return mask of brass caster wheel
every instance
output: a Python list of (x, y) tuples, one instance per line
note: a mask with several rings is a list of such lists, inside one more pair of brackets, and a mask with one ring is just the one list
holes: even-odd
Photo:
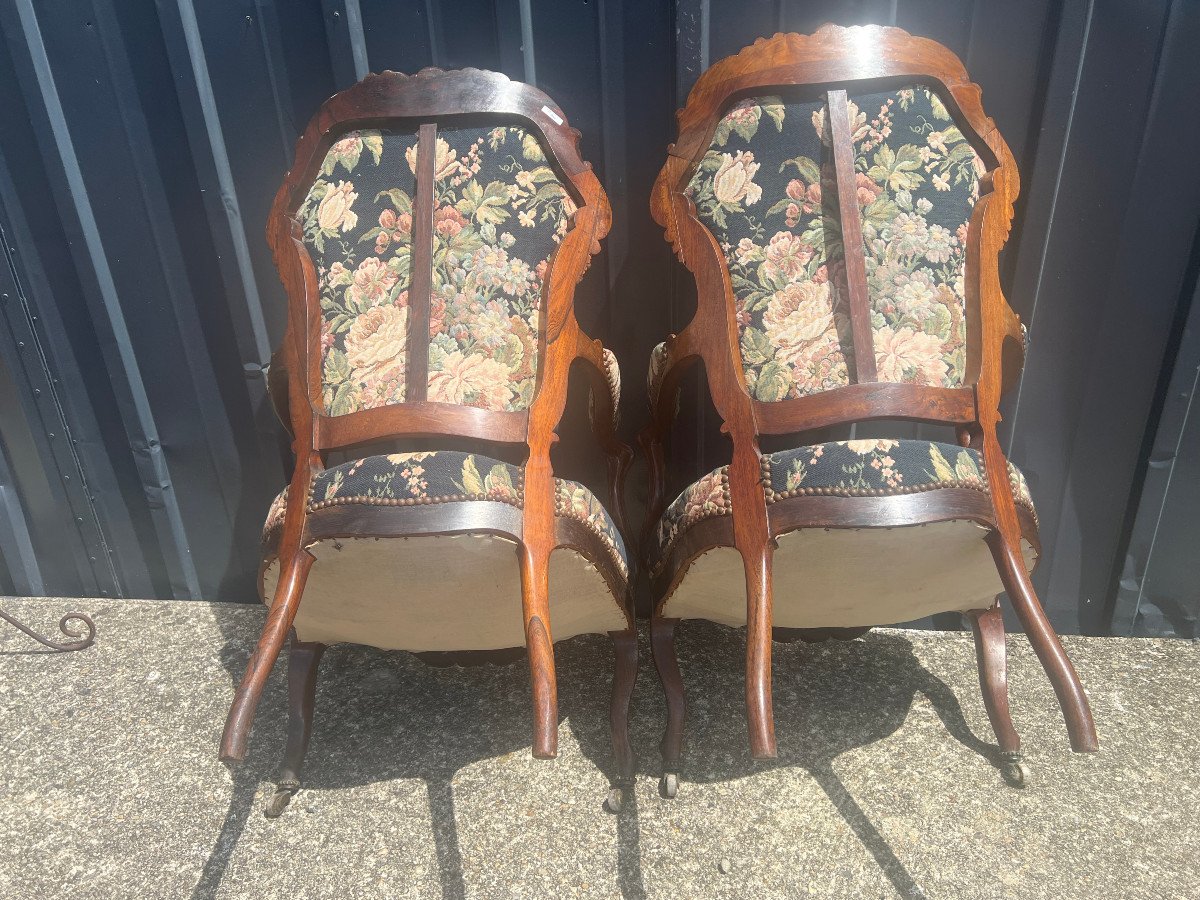
[(614, 814), (619, 814), (622, 809), (624, 801), (624, 790), (620, 787), (613, 787), (608, 794), (604, 802), (604, 807), (607, 812)]
[(1031, 769), (1024, 763), (1020, 753), (1003, 753), (1001, 764), (1001, 773), (1007, 783), (1012, 787), (1025, 788), (1031, 779)]
[(289, 804), (292, 798), (300, 790), (300, 783), (296, 781), (286, 781), (280, 783), (275, 792), (268, 801), (264, 809), (264, 816), (271, 819), (279, 817)]
[(664, 774), (660, 782), (660, 793), (663, 798), (668, 799), (674, 799), (677, 794), (679, 781), (677, 773), (670, 772)]

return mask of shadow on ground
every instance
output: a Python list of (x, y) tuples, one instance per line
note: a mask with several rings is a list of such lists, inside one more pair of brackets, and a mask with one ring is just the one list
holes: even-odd
[[(996, 749), (972, 732), (951, 689), (919, 663), (908, 640), (890, 633), (847, 642), (775, 645), (775, 714), (781, 757), (770, 762), (752, 762), (748, 754), (743, 701), (744, 631), (691, 621), (680, 629), (678, 648), (689, 704), (681, 790), (692, 784), (737, 780), (774, 767), (801, 767), (810, 773), (901, 896), (923, 896), (922, 890), (836, 774), (833, 763), (843, 753), (886, 739), (902, 726), (918, 693), (926, 696), (952, 737), (991, 763)], [(504, 665), (432, 667), (409, 654), (345, 645), (327, 651), (321, 666), (313, 736), (306, 764), (305, 789), (292, 803), (295, 808), (320, 792), (400, 779), (422, 779), (427, 789), (443, 898), (461, 898), (467, 894), (455, 814), (453, 779), (458, 771), (482, 760), (528, 749), (531, 738), (528, 671), (524, 657)], [(286, 717), (283, 665), (277, 667), (261, 703), (247, 762), (234, 770), (234, 784), (225, 820), (192, 895), (194, 899), (215, 897), (249, 816), (263, 814), (259, 785), (272, 780), (282, 750)], [(609, 777), (614, 773), (608, 729), (608, 705), (612, 666), (611, 642), (601, 636), (586, 636), (557, 644), (560, 711), (585, 757)], [(659, 778), (658, 744), (666, 713), (643, 633), (639, 679), (633, 703), (631, 727), (640, 778)], [(617, 879), (624, 897), (644, 897), (637, 800), (632, 791), (618, 820)], [(222, 624), (227, 639), (222, 658), (230, 675), (230, 696), (243, 671), (256, 634), (248, 633), (244, 614)], [(599, 816), (603, 797), (590, 798)]]

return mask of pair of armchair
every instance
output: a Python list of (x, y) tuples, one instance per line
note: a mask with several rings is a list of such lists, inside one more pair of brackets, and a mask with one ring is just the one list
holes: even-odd
[[(1004, 630), (996, 595), (1006, 590), (1059, 696), (1074, 750), (1095, 750), (1096, 737), (1085, 695), (1035, 595), (1028, 576), (1037, 548), (1037, 519), (1022, 475), (1005, 460), (996, 437), (998, 397), (1022, 365), (1022, 327), (1000, 291), (996, 259), (1008, 233), (1018, 182), (1013, 158), (956, 57), (940, 45), (891, 28), (825, 28), (811, 36), (776, 35), (714, 65), (694, 86), (651, 199), (652, 213), (697, 284), (698, 310), (686, 329), (654, 349), (648, 384), (652, 418), (640, 436), (650, 470), (649, 510), (639, 552), (655, 598), (650, 641), (667, 700), (663, 794), (676, 793), (686, 705), (673, 639), (682, 619), (702, 618), (747, 628), (746, 699), (751, 751), (757, 759), (776, 755), (771, 696), (773, 629), (803, 629), (808, 638), (853, 637), (870, 627), (952, 610), (968, 614), (975, 630), (981, 684), (1007, 779), (1022, 784), (1026, 773), (1008, 709)], [(228, 716), (220, 756), (239, 761), (266, 678), (290, 634), (290, 726), (279, 786), (266, 811), (277, 816), (297, 790), (311, 727), (317, 665), (327, 645), (348, 641), (420, 653), (525, 647), (531, 671), (535, 757), (557, 754), (555, 641), (586, 633), (608, 633), (617, 651), (610, 715), (617, 774), (607, 804), (617, 810), (635, 772), (627, 715), (638, 664), (622, 494), (632, 452), (616, 435), (621, 376), (614, 355), (583, 333), (573, 313), (573, 292), (611, 224), (608, 202), (561, 110), (542, 92), (493, 72), (374, 74), (326, 102), (297, 144), (295, 164), (276, 197), (267, 233), (290, 301), (288, 331), (270, 369), (271, 398), (293, 437), (295, 474), (272, 506), (263, 535), (262, 596), (271, 611)], [(731, 447), (730, 461), (666, 502), (668, 439), (684, 372), (700, 361)], [(589, 373), (592, 429), (608, 460), (609, 502), (554, 472), (550, 457), (575, 360)], [(958, 441), (870, 440), (824, 442), (763, 454), (759, 437), (887, 418), (952, 426)]]

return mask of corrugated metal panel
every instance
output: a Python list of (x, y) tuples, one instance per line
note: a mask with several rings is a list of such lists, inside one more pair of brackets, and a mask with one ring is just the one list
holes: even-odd
[[(1177, 113), (1200, 79), (1186, 49), (1200, 37), (1196, 11), (1182, 0), (1123, 5), (1024, 0), (1004, 5), (926, 0), (836, 2), (684, 0), (631, 4), (607, 0), (210, 0), (161, 0), (157, 3), (0, 1), (0, 225), (6, 239), (0, 317), (0, 590), (252, 600), (259, 526), (270, 498), (285, 482), (290, 453), (266, 400), (261, 368), (284, 328), (284, 299), (261, 232), (273, 194), (290, 162), (294, 139), (323, 99), (371, 70), (476, 66), (537, 83), (565, 108), (614, 203), (615, 229), (579, 293), (580, 320), (615, 348), (626, 370), (625, 432), (631, 437), (645, 420), (642, 371), (652, 345), (691, 314), (690, 286), (648, 215), (647, 198), (685, 93), (708, 63), (778, 30), (811, 31), (824, 22), (895, 24), (942, 41), (962, 55), (1020, 163), (1026, 185), (1004, 270), (1011, 300), (1031, 325), (1033, 344), (1026, 376), (1008, 406), (1011, 452), (1032, 478), (1048, 550), (1037, 580), (1057, 625), (1065, 631), (1103, 629), (1142, 443), (1195, 227), (1200, 176), (1180, 170), (1163, 179), (1169, 149), (1198, 125)], [(683, 424), (683, 481), (728, 452), (697, 382)], [(602, 472), (576, 395), (555, 458), (593, 476)], [(645, 488), (635, 477), (631, 508), (639, 513)]]

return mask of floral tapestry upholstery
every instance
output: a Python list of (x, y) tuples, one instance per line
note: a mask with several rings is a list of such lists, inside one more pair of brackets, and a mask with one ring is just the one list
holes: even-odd
[[(478, 454), (446, 450), (411, 452), (373, 456), (347, 462), (322, 471), (314, 478), (307, 505), (310, 512), (343, 504), (405, 506), (488, 500), (506, 503), (518, 508), (523, 508), (523, 468)], [(555, 515), (578, 520), (598, 536), (623, 574), (628, 575), (627, 553), (622, 537), (608, 512), (590, 490), (578, 482), (555, 478)], [(286, 509), (286, 489), (272, 503), (264, 529), (264, 535), (281, 526)]]
[(538, 139), (520, 127), (441, 129), (437, 139), (434, 267), (431, 309), (428, 399), (498, 410), (522, 410), (531, 406), (536, 380), (542, 284), (552, 255), (568, 228), (576, 207), (547, 160)]
[[(523, 410), (530, 406), (536, 382), (541, 292), (550, 258), (567, 230), (576, 207), (545, 156), (538, 139), (521, 127), (505, 126), (440, 129), (435, 144), (435, 195), (428, 387), (428, 400), (499, 410)], [(318, 273), (322, 311), (322, 376), (325, 412), (333, 416), (404, 401), (409, 298), (412, 270), (412, 223), (417, 157), (417, 135), (375, 131), (351, 132), (333, 145), (298, 215)]]
[[(762, 457), (762, 480), (768, 504), (806, 495), (845, 496), (885, 496), (948, 488), (965, 488), (989, 492), (981, 452), (947, 443), (916, 440), (867, 439), (831, 442), (772, 453)], [(688, 487), (667, 507), (656, 528), (655, 566), (664, 558), (675, 540), (684, 530), (705, 518), (732, 514), (727, 467), (718, 468)], [(1009, 462), (1010, 488), (1017, 503), (1037, 519), (1029, 489), (1023, 474)]]
[(408, 323), (408, 293), (411, 281), (412, 208), (416, 177), (405, 159), (416, 154), (417, 135), (374, 131), (360, 131), (347, 133), (331, 147), (298, 214), (306, 246), (316, 266), (322, 314), (321, 333), (322, 400), (326, 414), (337, 415), (402, 402), (405, 398), (405, 370)]
[[(854, 358), (829, 131), (823, 101), (799, 102), (764, 95), (739, 101), (719, 122), (710, 147), (686, 189), (725, 254), (736, 298), (741, 351), (747, 384), (754, 397), (767, 403), (807, 395), (849, 384)], [(862, 226), (878, 380), (951, 387), (963, 385), (966, 338), (964, 285), (967, 229), (984, 166), (934, 92), (920, 86), (850, 98), (857, 195)]]

